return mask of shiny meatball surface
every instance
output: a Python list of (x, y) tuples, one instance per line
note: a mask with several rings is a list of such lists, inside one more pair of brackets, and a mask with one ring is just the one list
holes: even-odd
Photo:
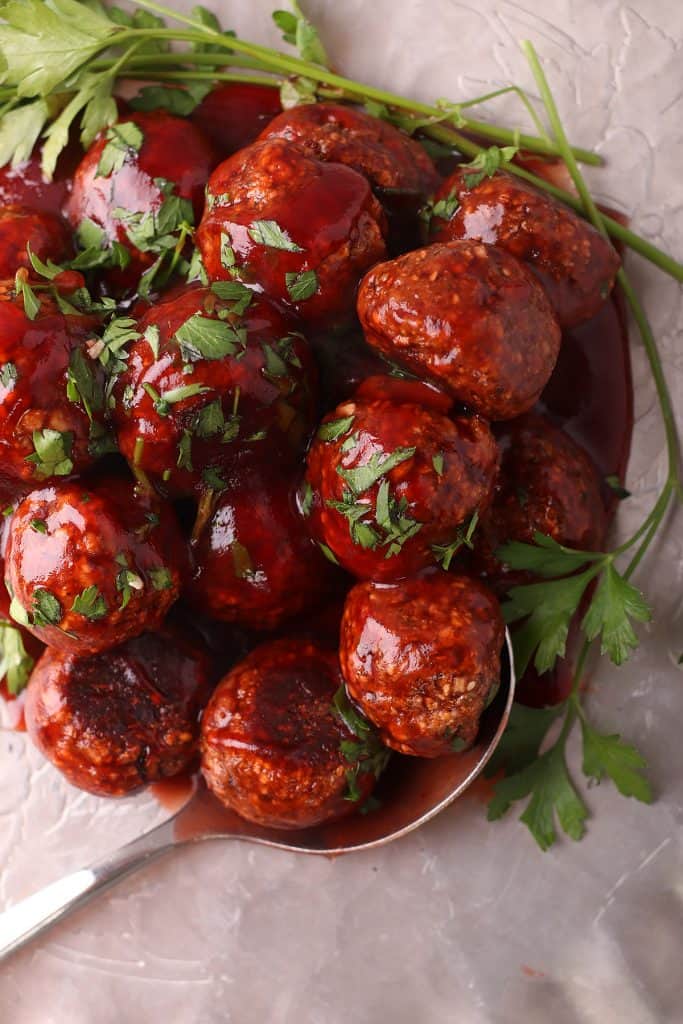
[(41, 294), (40, 309), (31, 320), (20, 297), (0, 301), (0, 475), (27, 486), (85, 471), (95, 460), (106, 437), (103, 371), (100, 364), (89, 356), (87, 343), (94, 337), (96, 318), (62, 313), (52, 298)]
[(70, 232), (64, 220), (55, 214), (18, 205), (0, 206), (0, 278), (12, 278), (20, 267), (31, 268), (28, 250), (43, 261), (51, 260), (58, 264), (72, 254), (73, 247)]
[[(448, 417), (444, 413), (415, 402), (358, 398), (342, 404), (322, 422), (308, 456), (307, 475), (301, 494), (302, 508), (309, 514), (312, 531), (328, 555), (358, 577), (388, 580), (408, 575), (435, 562), (434, 546), (451, 543), (461, 522), (488, 502), (497, 469), (497, 447), (488, 425), (477, 417)], [(389, 395), (394, 382), (388, 381)]]
[[(91, 146), (76, 169), (72, 193), (67, 205), (67, 213), (73, 228), (78, 229), (84, 221), (91, 221), (102, 230), (108, 245), (118, 241), (126, 250), (131, 260), (125, 269), (108, 271), (107, 278), (112, 287), (119, 291), (135, 288), (142, 273), (151, 267), (158, 255), (154, 239), (178, 221), (177, 212), (189, 221), (201, 215), (204, 187), (214, 162), (213, 149), (198, 128), (187, 121), (161, 111), (134, 114), (123, 118)], [(180, 210), (172, 211), (167, 203), (175, 197), (186, 202)], [(131, 126), (138, 132), (120, 137), (119, 128)], [(163, 206), (164, 210), (163, 222), (159, 219)]]
[(473, 175), (465, 168), (460, 168), (443, 183), (435, 196), (436, 201), (457, 197), (457, 206), (449, 221), (436, 216), (432, 221), (432, 237), (436, 240), (468, 239), (496, 246), (526, 263), (541, 281), (562, 326), (572, 326), (594, 315), (609, 295), (619, 266), (619, 258), (612, 245), (588, 223), (562, 204), (505, 172), (498, 172), (490, 176)]
[[(333, 709), (333, 699), (342, 682), (337, 656), (304, 639), (274, 641), (256, 649), (224, 678), (212, 696), (202, 720), (202, 772), (210, 789), (222, 802), (248, 820), (264, 826), (289, 829), (309, 827), (350, 813), (359, 803), (347, 799), (350, 764), (340, 745), (359, 741)], [(357, 771), (358, 800), (366, 799), (376, 779), (372, 771)]]
[(402, 753), (426, 758), (468, 749), (476, 739), (481, 714), (496, 691), (500, 677), (500, 655), (504, 637), (504, 624), (496, 598), (479, 580), (436, 572), (391, 586), (366, 582), (357, 584), (347, 596), (341, 628), (340, 659), (349, 695), (377, 728), (384, 743)]
[(33, 672), (27, 694), (25, 713), (27, 729), (34, 744), (71, 784), (100, 796), (124, 796), (149, 783), (177, 774), (188, 768), (199, 750), (199, 714), (209, 695), (207, 663), (203, 655), (179, 636), (168, 632), (147, 633), (105, 653), (83, 657), (48, 647)]
[(408, 253), (374, 268), (366, 275), (359, 290), (358, 311), (367, 339), (375, 349), (413, 372), (433, 378), (449, 389), (452, 395), (488, 419), (508, 419), (527, 411), (535, 402), (550, 377), (559, 352), (561, 338), (559, 326), (541, 286), (518, 261), (503, 251), (475, 242), (462, 241), (434, 245)]
[(236, 459), (291, 461), (304, 449), (312, 426), (315, 398), (315, 371), (306, 341), (275, 306), (237, 282), (221, 282), (211, 288), (189, 287), (165, 302), (152, 306), (138, 323), (138, 339), (128, 346), (127, 365), (115, 382), (113, 414), (120, 448), (125, 457), (174, 495), (187, 495), (202, 489), (220, 489)]
[(322, 599), (334, 575), (332, 568), (308, 533), (304, 519), (296, 507), (296, 498), (291, 480), (275, 467), (246, 472), (240, 471), (228, 479), (226, 490), (219, 496), (212, 515), (193, 547), (195, 571), (188, 595), (192, 602), (212, 618), (238, 623), (257, 629), (271, 629)]
[(351, 168), (322, 162), (308, 155), (304, 150), (279, 138), (254, 143), (219, 165), (209, 179), (206, 210), (196, 237), (210, 280), (240, 279), (260, 286), (269, 298), (292, 305), (304, 320), (317, 322), (347, 316), (353, 309), (355, 286), (364, 272), (385, 254), (384, 233), (386, 229), (385, 217), (366, 180)]
[(230, 82), (218, 85), (210, 91), (193, 111), (190, 119), (213, 144), (219, 159), (224, 159), (253, 142), (270, 121), (282, 111), (279, 90), (271, 87), (252, 83)]
[(42, 641), (61, 650), (82, 654), (99, 652), (161, 625), (168, 610), (178, 597), (185, 554), (184, 545), (172, 509), (138, 492), (124, 479), (110, 479), (91, 486), (78, 482), (51, 485), (32, 492), (19, 504), (11, 520), (6, 549), (6, 576), (15, 604), (13, 612)]
[(260, 139), (277, 137), (295, 143), (320, 160), (345, 164), (365, 176), (375, 188), (428, 195), (437, 188), (440, 178), (430, 158), (420, 144), (387, 122), (372, 116), (361, 109), (330, 103), (301, 104), (276, 116), (261, 134)]
[(589, 456), (568, 434), (546, 417), (536, 414), (529, 414), (501, 429), (498, 440), (502, 453), (501, 469), (492, 504), (482, 517), (474, 537), (474, 565), (489, 576), (493, 585), (503, 587), (519, 581), (498, 559), (496, 552), (501, 545), (512, 540), (532, 543), (536, 532), (546, 534), (562, 545), (583, 550), (599, 550), (604, 542), (606, 527), (605, 507), (601, 494), (601, 482), (596, 468)]

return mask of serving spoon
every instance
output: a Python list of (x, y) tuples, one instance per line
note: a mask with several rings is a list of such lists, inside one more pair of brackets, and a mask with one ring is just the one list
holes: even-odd
[(287, 832), (260, 827), (244, 820), (221, 805), (200, 780), (195, 779), (187, 801), (171, 818), (104, 858), (49, 885), (0, 914), (0, 960), (6, 958), (88, 900), (157, 857), (187, 843), (210, 839), (238, 839), (293, 852), (332, 856), (371, 849), (394, 840), (422, 826), (457, 799), (479, 775), (497, 747), (507, 724), (514, 696), (515, 678), (510, 637), (506, 632), (499, 692), (484, 713), (475, 747), (463, 754), (427, 760), (394, 755), (376, 791), (381, 803), (376, 810), (307, 829)]

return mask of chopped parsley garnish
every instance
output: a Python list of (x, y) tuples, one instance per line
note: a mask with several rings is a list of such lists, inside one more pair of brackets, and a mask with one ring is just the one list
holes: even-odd
[(67, 396), (70, 402), (82, 403), (88, 416), (92, 420), (94, 411), (101, 411), (104, 407), (104, 394), (103, 389), (94, 372), (90, 359), (86, 356), (81, 348), (75, 348), (71, 354), (67, 376)]
[(309, 517), (312, 506), (314, 495), (312, 487), (308, 480), (306, 480), (303, 485), (299, 493), (299, 505), (302, 516)]
[(319, 284), (317, 274), (314, 270), (307, 270), (296, 272), (285, 272), (285, 283), (290, 298), (292, 302), (298, 302), (307, 300), (317, 292)]
[(83, 590), (74, 600), (70, 610), (92, 621), (96, 621), (106, 616), (107, 612), (107, 605), (105, 599), (96, 585), (91, 585)]
[(482, 182), (485, 177), (491, 177), (500, 169), (510, 163), (519, 150), (517, 146), (507, 146), (500, 148), (494, 145), (478, 153), (471, 162), (463, 166), (463, 170), (471, 172), (464, 175), (465, 186), (469, 189), (474, 188)]
[(62, 621), (63, 615), (62, 607), (58, 599), (48, 589), (40, 588), (35, 590), (32, 603), (31, 612), (34, 625), (41, 627), (57, 626)]
[(294, 242), (286, 231), (284, 231), (274, 220), (255, 220), (248, 229), (248, 234), (253, 241), (266, 247), (293, 252), (303, 252), (304, 250)]
[(198, 383), (181, 386), (160, 394), (150, 383), (144, 383), (143, 388), (153, 401), (155, 411), (164, 418), (170, 414), (172, 406), (176, 404), (205, 393), (211, 389)]
[(186, 470), (190, 472), (193, 472), (192, 453), (192, 433), (185, 428), (178, 444), (178, 455), (176, 464), (177, 468)]
[(351, 705), (343, 685), (335, 693), (332, 708), (333, 713), (357, 739), (341, 740), (339, 748), (341, 753), (350, 766), (346, 772), (347, 788), (346, 800), (357, 802), (361, 795), (358, 785), (358, 775), (372, 773), (378, 779), (388, 762), (391, 753), (380, 741), (371, 723)]
[(127, 567), (127, 563), (125, 555), (117, 556), (116, 561), (124, 566), (118, 574), (116, 578), (116, 583), (117, 589), (121, 594), (121, 610), (125, 609), (131, 600), (132, 592), (144, 589), (144, 583), (142, 579), (138, 574)]
[(432, 550), (437, 561), (445, 571), (449, 570), (452, 560), (460, 549), (464, 546), (470, 549), (473, 547), (472, 539), (478, 523), (479, 517), (478, 511), (475, 511), (469, 520), (466, 526), (463, 525), (458, 528), (455, 539), (449, 545), (433, 545)]
[(387, 455), (377, 452), (372, 455), (368, 463), (349, 469), (338, 467), (337, 472), (347, 484), (354, 494), (358, 495), (369, 489), (383, 476), (402, 463), (412, 458), (416, 450), (414, 446), (409, 448), (398, 448), (393, 452)]
[(211, 290), (220, 300), (231, 304), (231, 313), (241, 317), (250, 305), (255, 297), (255, 293), (242, 283), (236, 280), (220, 281), (211, 284)]
[(17, 295), (22, 297), (23, 301), (25, 315), (31, 321), (35, 320), (40, 311), (40, 302), (28, 282), (26, 268), (21, 268), (16, 272), (15, 283), (15, 291)]
[(336, 440), (350, 430), (355, 418), (353, 414), (349, 416), (341, 418), (323, 423), (319, 428), (316, 435), (318, 439), (328, 442)]
[(46, 478), (52, 476), (67, 476), (73, 471), (74, 465), (72, 460), (73, 436), (72, 432), (61, 432), (47, 428), (33, 432), (32, 437), (34, 453), (26, 457), (26, 461), (34, 464), (36, 476)]
[(239, 327), (235, 327), (228, 321), (211, 319), (195, 312), (176, 332), (175, 337), (180, 346), (183, 359), (190, 362), (202, 359), (213, 360), (223, 359), (227, 356), (242, 356), (246, 347), (246, 329)]
[(173, 585), (172, 577), (168, 568), (164, 567), (149, 569), (149, 575), (155, 590), (160, 591), (171, 589)]
[(8, 623), (0, 622), (0, 678), (5, 678), (7, 689), (13, 696), (18, 695), (28, 683), (34, 664), (34, 659), (26, 652), (21, 631)]
[(202, 478), (205, 484), (213, 491), (218, 492), (224, 490), (226, 486), (226, 482), (215, 467), (206, 467), (202, 473)]
[(105, 137), (105, 145), (102, 151), (96, 173), (99, 176), (106, 177), (120, 170), (128, 160), (133, 158), (141, 149), (144, 139), (143, 131), (134, 122), (126, 122), (113, 125), (107, 130)]
[(0, 384), (7, 389), (12, 389), (15, 383), (18, 379), (18, 372), (15, 364), (11, 362), (7, 362), (0, 367)]
[(47, 534), (47, 525), (45, 521), (41, 519), (35, 519), (31, 520), (30, 526), (33, 531), (43, 534)]

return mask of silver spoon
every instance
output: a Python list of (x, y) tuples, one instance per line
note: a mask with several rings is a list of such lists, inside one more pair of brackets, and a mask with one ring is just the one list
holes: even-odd
[(395, 756), (380, 786), (381, 804), (377, 810), (306, 830), (287, 832), (264, 828), (251, 824), (225, 808), (213, 797), (202, 782), (196, 781), (187, 801), (171, 818), (91, 866), (75, 872), (47, 886), (0, 914), (0, 960), (4, 959), (100, 892), (157, 857), (182, 844), (208, 839), (232, 838), (295, 852), (334, 855), (370, 849), (394, 840), (420, 827), (459, 797), (481, 772), (500, 741), (509, 717), (515, 690), (515, 678), (509, 632), (506, 637), (499, 693), (483, 715), (476, 745), (468, 752), (455, 756), (426, 760)]

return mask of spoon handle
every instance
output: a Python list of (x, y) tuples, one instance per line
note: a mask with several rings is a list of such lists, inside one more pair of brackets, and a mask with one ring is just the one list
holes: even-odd
[(76, 871), (45, 887), (11, 907), (0, 915), (0, 961), (9, 956), (30, 940), (45, 931), (75, 909), (81, 906), (93, 896), (172, 848), (176, 843), (174, 836), (174, 819), (172, 818), (151, 830), (89, 867)]

